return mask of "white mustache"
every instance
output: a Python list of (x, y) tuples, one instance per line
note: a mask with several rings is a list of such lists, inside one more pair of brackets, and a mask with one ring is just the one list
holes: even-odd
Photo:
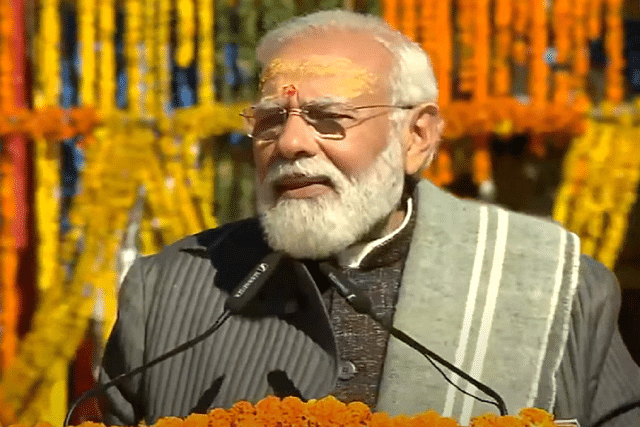
[(304, 158), (289, 162), (280, 162), (270, 167), (265, 178), (264, 183), (272, 187), (284, 178), (292, 176), (315, 177), (326, 177), (335, 188), (341, 188), (343, 183), (348, 180), (345, 175), (340, 172), (332, 163), (316, 158)]

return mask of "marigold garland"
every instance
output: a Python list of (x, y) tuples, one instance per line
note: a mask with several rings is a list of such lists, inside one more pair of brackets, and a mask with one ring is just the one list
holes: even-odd
[(640, 178), (640, 159), (636, 154), (640, 148), (640, 127), (631, 112), (614, 113), (610, 107), (606, 107), (601, 117), (590, 119), (585, 133), (575, 139), (565, 158), (563, 170), (564, 177), (557, 196), (553, 213), (555, 219), (580, 236), (582, 252), (592, 256), (610, 268), (614, 266), (627, 229), (627, 220), (629, 212), (637, 197), (636, 189)]
[(115, 0), (99, 0), (99, 37), (101, 49), (99, 59), (99, 91), (100, 95), (98, 104), (101, 114), (108, 116), (112, 114), (115, 106), (116, 83), (115, 78), (116, 67), (114, 38), (115, 28)]
[(17, 252), (12, 228), (16, 214), (13, 173), (13, 166), (6, 150), (0, 151), (0, 290), (0, 295), (2, 303), (2, 309), (0, 313), (0, 324), (2, 328), (2, 340), (0, 350), (0, 367), (3, 373), (14, 359), (17, 348), (17, 324), (18, 314), (17, 275)]
[[(185, 418), (171, 417), (159, 418), (152, 427), (206, 427), (210, 426), (225, 427), (241, 426), (270, 427), (419, 427), (461, 427), (455, 419), (440, 416), (436, 411), (431, 410), (411, 416), (401, 415), (392, 417), (383, 412), (372, 412), (368, 406), (361, 402), (343, 403), (332, 396), (328, 396), (319, 400), (312, 399), (305, 403), (296, 397), (279, 398), (270, 396), (253, 405), (246, 401), (237, 402), (233, 407), (227, 410), (218, 408), (212, 410), (207, 414), (192, 414)], [(471, 419), (470, 427), (555, 427), (554, 416), (541, 409), (525, 408), (520, 411), (518, 415), (499, 416), (494, 414), (486, 414)], [(85, 422), (77, 427), (105, 427), (103, 423)], [(46, 423), (39, 423), (35, 427), (53, 427)], [(8, 427), (19, 427), (17, 424)]]

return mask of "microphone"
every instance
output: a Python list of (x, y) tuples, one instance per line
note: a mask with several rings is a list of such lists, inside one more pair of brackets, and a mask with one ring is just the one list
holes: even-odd
[(268, 254), (251, 270), (240, 284), (225, 301), (225, 309), (233, 313), (238, 313), (257, 295), (280, 262), (283, 256), (283, 252), (277, 251)]
[(204, 332), (148, 362), (130, 371), (121, 374), (106, 383), (98, 385), (82, 394), (69, 408), (64, 421), (63, 427), (68, 427), (72, 415), (78, 404), (84, 400), (104, 393), (107, 389), (168, 359), (180, 353), (185, 351), (204, 340), (218, 330), (222, 325), (232, 314), (241, 312), (245, 307), (257, 294), (262, 288), (283, 257), (283, 252), (273, 252), (265, 256), (246, 276), (234, 290), (225, 301), (223, 312), (209, 328)]
[[(430, 350), (423, 346), (408, 335), (392, 326), (389, 321), (385, 321), (372, 311), (372, 305), (370, 299), (354, 286), (350, 279), (342, 272), (327, 262), (322, 262), (318, 264), (321, 272), (326, 275), (342, 297), (359, 313), (367, 315), (379, 324), (393, 336), (422, 354), (447, 381), (464, 394), (468, 395), (481, 402), (491, 404), (497, 407), (501, 415), (506, 415), (508, 414), (505, 402), (498, 393)], [(451, 381), (443, 371), (435, 364), (434, 360), (461, 377), (489, 396), (493, 398), (496, 402), (483, 399), (467, 392)]]

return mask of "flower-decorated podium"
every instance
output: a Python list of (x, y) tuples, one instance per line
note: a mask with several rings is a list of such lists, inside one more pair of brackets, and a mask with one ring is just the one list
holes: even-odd
[[(298, 397), (288, 397), (281, 399), (270, 395), (254, 405), (246, 401), (238, 402), (229, 410), (218, 408), (212, 410), (206, 414), (192, 414), (185, 418), (171, 417), (159, 418), (152, 427), (461, 427), (455, 419), (441, 416), (435, 411), (431, 410), (410, 416), (402, 415), (392, 417), (383, 412), (372, 412), (368, 406), (361, 402), (344, 403), (331, 396), (318, 400), (301, 401)], [(501, 416), (489, 413), (473, 418), (469, 427), (564, 427), (577, 426), (578, 423), (555, 421), (553, 415), (541, 409), (525, 408), (520, 411), (518, 415), (507, 415)], [(105, 427), (104, 423), (84, 422), (78, 427)], [(39, 423), (34, 427), (53, 427), (47, 423)], [(25, 427), (19, 424), (10, 427)]]

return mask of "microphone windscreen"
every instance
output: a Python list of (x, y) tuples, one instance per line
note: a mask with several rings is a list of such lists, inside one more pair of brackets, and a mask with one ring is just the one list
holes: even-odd
[(278, 265), (283, 256), (283, 252), (272, 252), (263, 258), (247, 275), (234, 290), (229, 296), (225, 302), (225, 308), (233, 313), (238, 313), (253, 299), (264, 285), (275, 269)]
[(371, 300), (359, 289), (355, 286), (345, 274), (327, 262), (322, 262), (318, 264), (321, 271), (335, 287), (340, 295), (351, 305), (356, 312), (363, 314), (371, 314), (372, 306)]

